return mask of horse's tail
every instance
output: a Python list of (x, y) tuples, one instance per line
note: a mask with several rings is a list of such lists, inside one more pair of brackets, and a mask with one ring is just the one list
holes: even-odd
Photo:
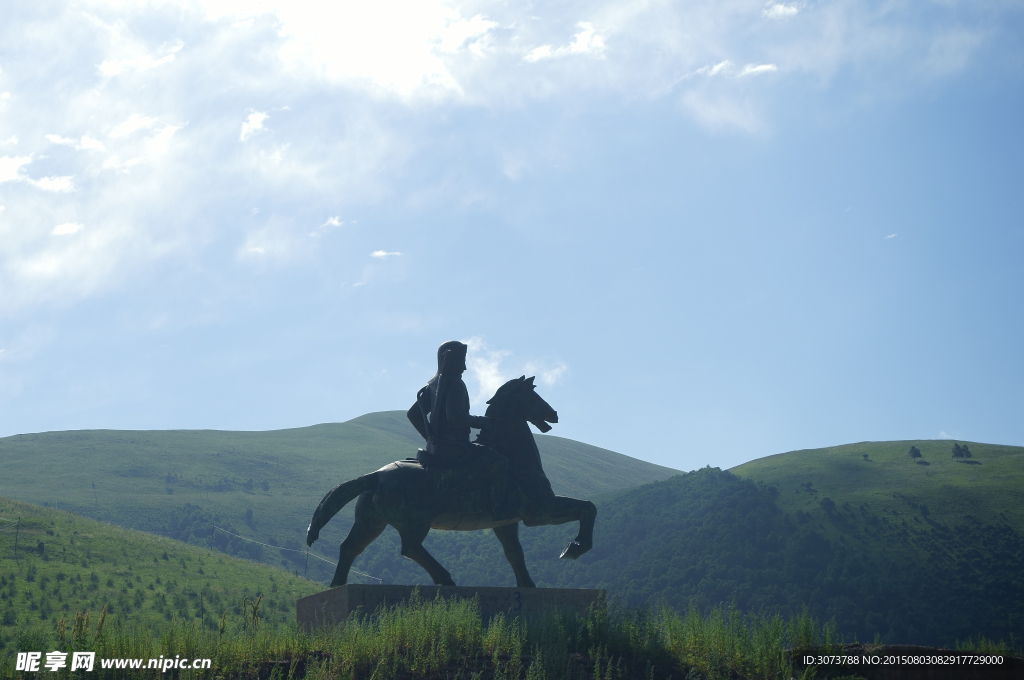
[(319, 536), (319, 530), (331, 520), (344, 506), (365, 491), (376, 489), (377, 483), (377, 474), (374, 472), (340, 484), (327, 493), (314, 512), (307, 533), (307, 545), (312, 545)]

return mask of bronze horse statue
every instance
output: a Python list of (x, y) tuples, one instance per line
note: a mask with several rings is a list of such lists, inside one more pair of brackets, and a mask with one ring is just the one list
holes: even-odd
[(455, 586), (450, 574), (422, 545), (430, 529), (455, 530), (492, 529), (502, 545), (506, 557), (513, 569), (518, 587), (536, 587), (528, 573), (518, 536), (520, 520), (526, 527), (579, 521), (579, 532), (561, 553), (561, 558), (574, 559), (591, 549), (596, 510), (593, 502), (555, 495), (542, 467), (539, 451), (528, 423), (545, 432), (551, 429), (549, 423), (558, 423), (557, 414), (535, 391), (534, 379), (522, 377), (505, 383), (488, 403), (486, 413), (493, 425), (482, 429), (476, 441), (493, 448), (508, 458), (510, 479), (508, 489), (517, 517), (495, 521), (485, 492), (490, 482), (472, 470), (436, 470), (414, 458), (394, 462), (376, 471), (344, 483), (329, 491), (315, 511), (307, 532), (307, 546), (315, 543), (322, 527), (346, 504), (357, 497), (354, 525), (340, 547), (339, 561), (330, 587), (345, 585), (352, 562), (391, 524), (401, 537), (401, 554), (421, 565), (437, 585)]

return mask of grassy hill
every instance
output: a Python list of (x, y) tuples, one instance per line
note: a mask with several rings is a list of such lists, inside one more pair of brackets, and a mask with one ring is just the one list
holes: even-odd
[[(305, 530), (314, 508), (332, 485), (376, 469), (392, 461), (414, 455), (422, 440), (401, 411), (372, 413), (344, 423), (265, 432), (186, 431), (77, 431), (19, 435), (0, 439), (0, 495), (68, 511), (121, 526), (157, 533), (297, 571), (319, 580), (330, 579), (334, 566), (302, 554)], [(585, 498), (669, 477), (676, 471), (564, 438), (536, 435), (547, 472), (557, 493)], [(426, 582), (422, 569), (399, 557), (397, 535), (390, 529), (354, 568), (371, 574), (408, 583)], [(450, 535), (433, 537), (432, 548), (441, 560), (463, 562), (455, 577), (474, 578), (485, 565), (457, 559), (482, 538)], [(325, 528), (313, 554), (332, 559), (351, 522), (351, 505)], [(257, 541), (286, 549), (281, 550), (234, 538), (213, 526)]]
[[(728, 472), (707, 468), (618, 494), (598, 505), (597, 546), (574, 565), (555, 571), (539, 559), (534, 577), (548, 585), (604, 587), (632, 601), (665, 600), (677, 607), (734, 601), (741, 609), (797, 614), (805, 605), (820, 619), (836, 618), (839, 630), (867, 641), (951, 645), (970, 636), (1024, 640), (1024, 526), (1021, 497), (1024, 492), (1024, 448), (967, 443), (974, 456), (965, 464), (951, 458), (952, 442), (879, 442), (788, 453), (753, 461)], [(531, 545), (557, 542), (547, 528)], [(907, 453), (915, 445), (923, 455), (916, 462)]]
[[(741, 477), (774, 486), (780, 490), (779, 505), (786, 512), (807, 514), (818, 519), (823, 529), (831, 536), (859, 539), (832, 516), (873, 514), (892, 523), (930, 529), (974, 520), (987, 524), (1002, 523), (1024, 530), (1024, 448), (967, 442), (973, 457), (964, 461), (952, 458), (952, 441), (932, 441), (866, 442), (822, 449), (797, 451), (766, 457), (735, 467), (731, 471)], [(836, 505), (837, 511), (829, 514), (821, 505), (826, 497)], [(915, 460), (908, 453), (913, 446), (923, 455)], [(868, 543), (869, 532), (858, 538)]]
[(278, 622), (294, 619), (295, 599), (321, 590), (320, 585), (276, 568), (231, 557), (167, 538), (121, 528), (56, 510), (0, 497), (0, 650), (5, 650), (21, 632), (38, 625), (50, 632), (62, 616), (70, 623), (78, 611), (90, 611), (95, 626), (105, 606), (109, 615), (107, 625), (115, 626), (117, 619), (142, 625), (158, 633), (169, 626), (172, 618), (180, 622), (195, 620), (215, 631), (226, 612), (230, 630), (237, 626), (244, 596), (253, 599), (263, 594), (261, 605), (263, 619)]
[[(972, 635), (1024, 637), (1024, 448), (968, 443), (973, 456), (964, 462), (951, 458), (951, 442), (874, 442), (782, 454), (753, 461), (726, 472), (711, 468), (683, 474), (564, 439), (537, 436), (555, 491), (594, 499), (599, 508), (595, 549), (575, 563), (556, 559), (561, 548), (575, 532), (575, 525), (522, 529), (521, 536), (531, 573), (540, 586), (604, 587), (632, 602), (665, 600), (679, 609), (733, 602), (742, 609), (796, 615), (806, 606), (818, 620), (835, 619), (840, 631), (870, 641), (948, 645)], [(334, 568), (330, 561), (350, 524), (350, 509), (330, 522), (308, 563), (299, 546), (312, 509), (330, 485), (410, 454), (420, 442), (400, 411), (367, 415), (347, 423), (264, 433), (198, 432), (69, 432), (0, 439), (0, 491), (93, 516), (274, 564), (318, 580), (328, 579)], [(461, 584), (513, 585), (512, 574), (491, 532), (432, 532), (425, 544)], [(423, 569), (399, 556), (397, 535), (390, 529), (355, 563), (355, 569), (393, 583), (428, 583)], [(263, 546), (230, 536), (214, 526), (272, 545)], [(923, 454), (916, 460), (907, 454), (912, 445)]]

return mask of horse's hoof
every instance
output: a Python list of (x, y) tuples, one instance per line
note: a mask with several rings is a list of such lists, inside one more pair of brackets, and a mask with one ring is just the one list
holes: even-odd
[(560, 555), (560, 559), (576, 559), (588, 550), (579, 543), (574, 541), (569, 543)]
[(319, 535), (319, 530), (314, 530), (311, 524), (307, 531), (307, 536), (306, 538), (307, 546), (312, 546), (314, 542), (318, 539)]

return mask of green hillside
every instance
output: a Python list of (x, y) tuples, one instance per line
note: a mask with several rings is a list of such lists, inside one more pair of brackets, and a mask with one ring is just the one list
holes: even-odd
[[(835, 503), (840, 515), (856, 509), (855, 515), (874, 514), (894, 522), (911, 524), (918, 528), (955, 524), (973, 519), (984, 524), (1006, 524), (1020, 530), (1024, 529), (1024, 448), (967, 442), (972, 457), (963, 461), (952, 458), (953, 441), (928, 441), (867, 442), (813, 450), (802, 450), (766, 457), (735, 467), (731, 471), (741, 477), (777, 487), (780, 491), (779, 504), (787, 513), (805, 512), (821, 520), (829, 518), (820, 505), (826, 496)], [(842, 523), (829, 520), (821, 526), (832, 535), (854, 535), (842, 530)], [(922, 456), (914, 460), (907, 452), (915, 446)]]
[(90, 611), (94, 626), (106, 606), (111, 627), (118, 621), (138, 623), (159, 634), (172, 621), (198, 621), (214, 631), (226, 611), (231, 628), (240, 618), (243, 598), (263, 596), (261, 606), (263, 621), (283, 622), (294, 619), (295, 599), (319, 591), (320, 585), (272, 567), (238, 559), (170, 539), (113, 526), (60, 511), (0, 497), (0, 651), (12, 643), (18, 633), (37, 625), (51, 632), (61, 616), (72, 622), (77, 611)]
[[(734, 602), (742, 609), (772, 611), (793, 615), (806, 605), (818, 619), (835, 618), (840, 631), (871, 641), (947, 645), (981, 633), (991, 638), (1024, 640), (1024, 527), (1021, 498), (1024, 493), (1024, 448), (967, 443), (973, 457), (962, 463), (951, 457), (952, 441), (868, 443), (783, 454), (748, 463), (728, 472), (707, 468), (618, 494), (598, 505), (595, 549), (568, 568), (553, 568), (549, 560), (535, 559), (535, 579), (547, 585), (605, 587), (631, 601), (665, 600), (677, 607)], [(565, 538), (543, 528), (531, 537), (526, 553)], [(923, 454), (916, 461), (907, 454), (912, 445)]]
[[(344, 423), (265, 432), (187, 431), (75, 431), (20, 435), (0, 439), (0, 495), (61, 509), (121, 526), (162, 534), (303, 573), (321, 581), (331, 578), (333, 565), (301, 554), (306, 526), (319, 500), (335, 484), (376, 469), (396, 459), (414, 455), (422, 440), (401, 411), (372, 413)], [(557, 493), (583, 498), (669, 477), (676, 471), (567, 439), (537, 434), (545, 467)], [(397, 535), (390, 529), (354, 568), (377, 576), (409, 583), (426, 582), (422, 569), (398, 556)], [(313, 554), (335, 560), (336, 549), (351, 524), (351, 505), (324, 529)], [(443, 535), (431, 539), (438, 558), (451, 563), (481, 536), (476, 531), (472, 537)], [(463, 582), (479, 570), (467, 561), (461, 560)], [(214, 526), (250, 539), (286, 549), (280, 550), (235, 538)]]

